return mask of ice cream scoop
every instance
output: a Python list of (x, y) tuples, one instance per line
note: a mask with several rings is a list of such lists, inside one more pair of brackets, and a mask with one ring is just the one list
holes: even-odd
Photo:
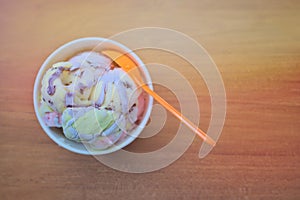
[[(113, 116), (113, 112), (102, 108), (98, 109), (94, 107), (81, 107), (79, 108), (68, 108), (63, 112), (62, 119), (62, 125), (65, 136), (70, 139), (78, 141), (85, 141), (87, 142), (95, 138), (95, 137), (104, 135), (105, 136), (111, 134), (119, 127), (112, 124), (115, 124), (115, 120)], [(109, 133), (103, 131), (110, 129)], [(115, 127), (111, 129), (110, 127)]]
[(51, 68), (47, 70), (42, 80), (40, 112), (46, 125), (50, 127), (62, 127), (64, 135), (71, 140), (88, 144), (93, 148), (104, 149), (112, 145), (119, 140), (121, 136), (125, 134), (130, 135), (130, 131), (137, 126), (139, 118), (142, 115), (144, 107), (144, 97), (141, 90), (126, 72), (121, 69), (113, 60), (99, 52), (84, 52), (76, 55), (67, 61), (55, 63)]

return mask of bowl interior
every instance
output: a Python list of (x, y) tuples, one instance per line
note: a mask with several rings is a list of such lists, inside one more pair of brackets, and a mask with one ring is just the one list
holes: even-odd
[(43, 76), (48, 69), (56, 62), (65, 61), (77, 54), (84, 51), (94, 51), (99, 52), (103, 50), (114, 50), (124, 54), (127, 54), (138, 66), (142, 77), (151, 89), (153, 89), (151, 79), (149, 73), (147, 69), (143, 63), (137, 55), (129, 49), (123, 45), (114, 41), (102, 38), (82, 38), (70, 42), (60, 47), (51, 54), (45, 61), (41, 67), (39, 71), (35, 81), (33, 98), (34, 100), (34, 107), (37, 118), (41, 126), (48, 136), (55, 142), (60, 146), (66, 149), (76, 153), (90, 155), (99, 155), (104, 154), (111, 153), (120, 149), (124, 147), (133, 141), (139, 135), (146, 125), (151, 113), (153, 100), (148, 94), (147, 96), (146, 103), (144, 112), (143, 117), (139, 125), (123, 140), (118, 142), (114, 145), (104, 150), (94, 150), (87, 148), (84, 144), (75, 142), (68, 139), (63, 135), (62, 129), (56, 128), (51, 128), (45, 125), (39, 113), (39, 105), (41, 94), (41, 83)]

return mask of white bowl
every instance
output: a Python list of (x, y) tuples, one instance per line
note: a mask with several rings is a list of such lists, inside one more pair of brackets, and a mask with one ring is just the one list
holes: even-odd
[(144, 79), (146, 83), (148, 83), (149, 87), (153, 90), (152, 82), (149, 73), (147, 69), (143, 63), (137, 55), (124, 45), (108, 39), (95, 37), (89, 38), (81, 38), (70, 42), (65, 44), (54, 51), (45, 61), (42, 65), (37, 75), (34, 86), (34, 91), (33, 96), (35, 113), (40, 124), (43, 129), (50, 138), (60, 146), (70, 151), (81, 154), (90, 155), (98, 155), (111, 153), (116, 151), (126, 146), (136, 139), (145, 127), (150, 115), (152, 109), (153, 99), (152, 97), (148, 96), (148, 100), (145, 109), (143, 117), (140, 123), (130, 134), (130, 135), (123, 140), (118, 142), (114, 145), (104, 150), (98, 150), (98, 151), (87, 149), (84, 144), (75, 142), (68, 139), (63, 135), (62, 129), (55, 128), (51, 128), (45, 125), (39, 113), (39, 106), (41, 91), (41, 83), (44, 73), (55, 63), (61, 61), (65, 61), (80, 52), (85, 51), (100, 51), (106, 49), (115, 50), (121, 53), (127, 53), (132, 60), (137, 64)]

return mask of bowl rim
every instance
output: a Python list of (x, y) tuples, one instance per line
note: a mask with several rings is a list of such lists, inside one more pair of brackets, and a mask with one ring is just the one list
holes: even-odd
[[(143, 71), (145, 78), (147, 84), (150, 89), (153, 90), (152, 80), (149, 72), (145, 65), (139, 57), (130, 49), (124, 45), (111, 39), (99, 37), (82, 37), (84, 38), (79, 38), (66, 43), (62, 45), (53, 51), (46, 59), (41, 66), (35, 78), (33, 94), (34, 111), (40, 125), (45, 133), (59, 146), (72, 152), (84, 155), (101, 155), (105, 154), (112, 153), (121, 149), (128, 145), (136, 139), (141, 133), (145, 127), (148, 120), (149, 120), (153, 105), (153, 99), (149, 94), (149, 98), (146, 112), (143, 119), (139, 125), (140, 129), (134, 129), (138, 132), (132, 137), (129, 137), (120, 144), (119, 145), (115, 145), (111, 148), (106, 149), (97, 151), (90, 151), (83, 145), (85, 150), (78, 149), (70, 145), (66, 145), (65, 140), (58, 138), (54, 136), (50, 127), (46, 126), (41, 117), (39, 113), (39, 98), (38, 96), (42, 79), (44, 75), (44, 72), (47, 68), (52, 59), (64, 49), (77, 43), (91, 41), (97, 43), (94, 48), (103, 42), (107, 42), (120, 48), (125, 51), (128, 56), (136, 62), (139, 68)], [(71, 142), (73, 141), (67, 140)]]

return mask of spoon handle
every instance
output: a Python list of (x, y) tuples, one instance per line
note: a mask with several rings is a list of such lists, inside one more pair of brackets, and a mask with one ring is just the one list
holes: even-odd
[(194, 124), (187, 118), (184, 116), (172, 106), (168, 103), (156, 93), (150, 89), (146, 84), (142, 85), (141, 86), (145, 92), (146, 92), (150, 95), (158, 102), (164, 107), (177, 118), (181, 121), (189, 128), (201, 138), (210, 145), (215, 146), (216, 142), (211, 138), (204, 132)]

